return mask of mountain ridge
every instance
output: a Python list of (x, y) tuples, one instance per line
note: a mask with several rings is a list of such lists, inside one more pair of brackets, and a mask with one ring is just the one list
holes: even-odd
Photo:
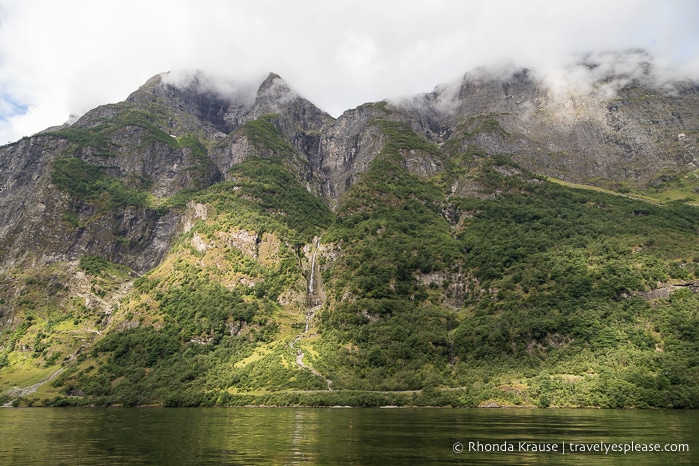
[[(35, 384), (63, 367), (52, 383), (17, 403), (122, 405), (349, 404), (603, 406), (698, 406), (695, 315), (698, 246), (694, 210), (697, 190), (696, 143), (699, 125), (697, 84), (683, 82), (659, 89), (638, 77), (603, 76), (595, 93), (561, 97), (525, 70), (498, 75), (479, 69), (455, 83), (412, 98), (364, 104), (333, 118), (295, 92), (274, 72), (256, 87), (243, 86), (223, 95), (208, 76), (196, 73), (183, 80), (165, 73), (151, 78), (123, 102), (95, 108), (70, 126), (46, 131), (0, 148), (0, 183), (4, 200), (0, 213), (0, 384), (0, 388)], [(552, 183), (548, 176), (658, 200), (658, 205)]]

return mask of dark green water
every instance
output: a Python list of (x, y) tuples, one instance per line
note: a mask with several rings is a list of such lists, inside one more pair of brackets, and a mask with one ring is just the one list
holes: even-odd
[[(137, 464), (194, 465), (217, 464), (240, 465), (269, 464), (377, 465), (412, 464), (416, 465), (443, 464), (634, 464), (699, 464), (699, 411), (652, 411), (485, 409), (310, 409), (296, 408), (166, 409), (0, 409), (0, 464), (14, 465), (33, 464)], [(570, 443), (585, 444), (587, 448), (622, 448), (632, 442), (690, 449), (684, 452), (570, 452)], [(520, 442), (536, 442), (540, 448), (558, 448), (558, 452), (522, 452)], [(493, 451), (512, 448), (514, 452)], [(563, 441), (566, 445), (565, 455), (561, 449)]]

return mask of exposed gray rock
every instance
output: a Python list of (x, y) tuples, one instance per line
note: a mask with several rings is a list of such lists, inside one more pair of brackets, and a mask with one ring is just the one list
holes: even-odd
[[(443, 170), (444, 157), (466, 154), (476, 158), (491, 154), (506, 154), (532, 171), (576, 182), (627, 182), (643, 184), (656, 184), (660, 173), (682, 173), (697, 168), (697, 143), (699, 123), (699, 88), (696, 83), (684, 81), (659, 86), (642, 78), (612, 76), (594, 83), (588, 93), (567, 93), (552, 89), (525, 69), (496, 74), (478, 69), (457, 82), (436, 87), (433, 92), (397, 102), (366, 104), (333, 118), (293, 91), (278, 75), (271, 73), (256, 89), (247, 86), (225, 91), (201, 73), (181, 79), (165, 74), (153, 77), (122, 103), (102, 106), (89, 112), (71, 126), (54, 129), (0, 148), (0, 271), (16, 265), (78, 259), (82, 254), (99, 254), (144, 272), (158, 263), (185, 222), (185, 214), (163, 213), (150, 208), (120, 207), (111, 212), (100, 212), (88, 203), (77, 203), (51, 183), (51, 172), (58, 157), (74, 157), (101, 168), (108, 176), (160, 198), (171, 196), (186, 188), (204, 188), (225, 179), (230, 168), (252, 156), (282, 156), (310, 191), (323, 196), (332, 206), (339, 206), (343, 193), (364, 174), (388, 140), (377, 120), (406, 123), (418, 135), (441, 148), (442, 156), (418, 149), (402, 150), (403, 165), (418, 176), (429, 177)], [(262, 118), (275, 127), (283, 148), (256, 146), (246, 129), (246, 123)], [(488, 196), (466, 179), (454, 181), (451, 192), (458, 196)], [(97, 142), (78, 139), (83, 134), (99, 135)], [(64, 219), (69, 212), (78, 217), (79, 226)]]
[[(697, 128), (699, 124), (699, 88), (695, 82), (683, 81), (660, 85), (649, 80), (636, 80), (614, 77), (595, 83), (588, 94), (552, 90), (526, 70), (515, 71), (505, 77), (479, 70), (465, 75), (461, 82), (437, 87), (432, 93), (399, 102), (397, 107), (413, 118), (420, 130), (440, 143), (445, 142), (451, 153), (480, 151), (485, 154), (506, 154), (533, 171), (572, 181), (587, 182), (599, 177), (615, 181), (625, 180), (646, 185), (662, 170), (681, 172), (697, 168)], [(613, 80), (619, 80), (626, 84), (613, 87)]]

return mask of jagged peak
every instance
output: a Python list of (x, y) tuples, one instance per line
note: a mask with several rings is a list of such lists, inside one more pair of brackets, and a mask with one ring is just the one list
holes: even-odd
[(294, 118), (304, 115), (302, 118), (308, 123), (311, 119), (315, 122), (310, 126), (317, 128), (328, 115), (287, 85), (287, 83), (276, 73), (270, 72), (265, 80), (260, 84), (255, 98), (255, 102), (250, 111), (245, 114), (245, 118), (250, 119), (258, 118), (263, 115), (269, 113), (279, 113), (289, 115), (295, 115)]
[(296, 98), (298, 96), (279, 75), (273, 72), (270, 72), (266, 79), (261, 83), (258, 89), (257, 94), (258, 99), (261, 98), (267, 98), (277, 100), (281, 99)]
[(139, 100), (145, 96), (149, 98), (154, 95), (159, 97), (166, 96), (171, 97), (175, 95), (186, 98), (198, 95), (221, 102), (238, 103), (245, 106), (252, 106), (256, 95), (256, 81), (243, 79), (237, 80), (203, 71), (199, 69), (186, 69), (160, 73), (150, 78), (126, 99), (130, 101)]
[(163, 87), (163, 77), (168, 73), (160, 73), (155, 75), (150, 78), (135, 91), (128, 96), (126, 100), (131, 101), (137, 100), (145, 94), (152, 94), (157, 89)]
[(261, 84), (259, 88), (259, 91), (263, 91), (270, 87), (274, 84), (275, 81), (279, 80), (283, 82), (285, 81), (281, 78), (281, 76), (276, 73), (272, 72), (270, 72), (266, 78)]

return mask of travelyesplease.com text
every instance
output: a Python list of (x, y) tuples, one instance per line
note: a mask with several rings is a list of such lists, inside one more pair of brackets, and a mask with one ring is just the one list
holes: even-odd
[(501, 452), (505, 453), (516, 452), (545, 453), (602, 453), (606, 454), (617, 453), (625, 454), (634, 453), (673, 452), (689, 452), (689, 444), (673, 443), (667, 444), (630, 442), (626, 443), (612, 443), (602, 442), (590, 443), (568, 442), (554, 442), (550, 443), (542, 442), (510, 441), (494, 442), (468, 441), (454, 443), (452, 449), (456, 454), (473, 452), (484, 453), (496, 453)]

